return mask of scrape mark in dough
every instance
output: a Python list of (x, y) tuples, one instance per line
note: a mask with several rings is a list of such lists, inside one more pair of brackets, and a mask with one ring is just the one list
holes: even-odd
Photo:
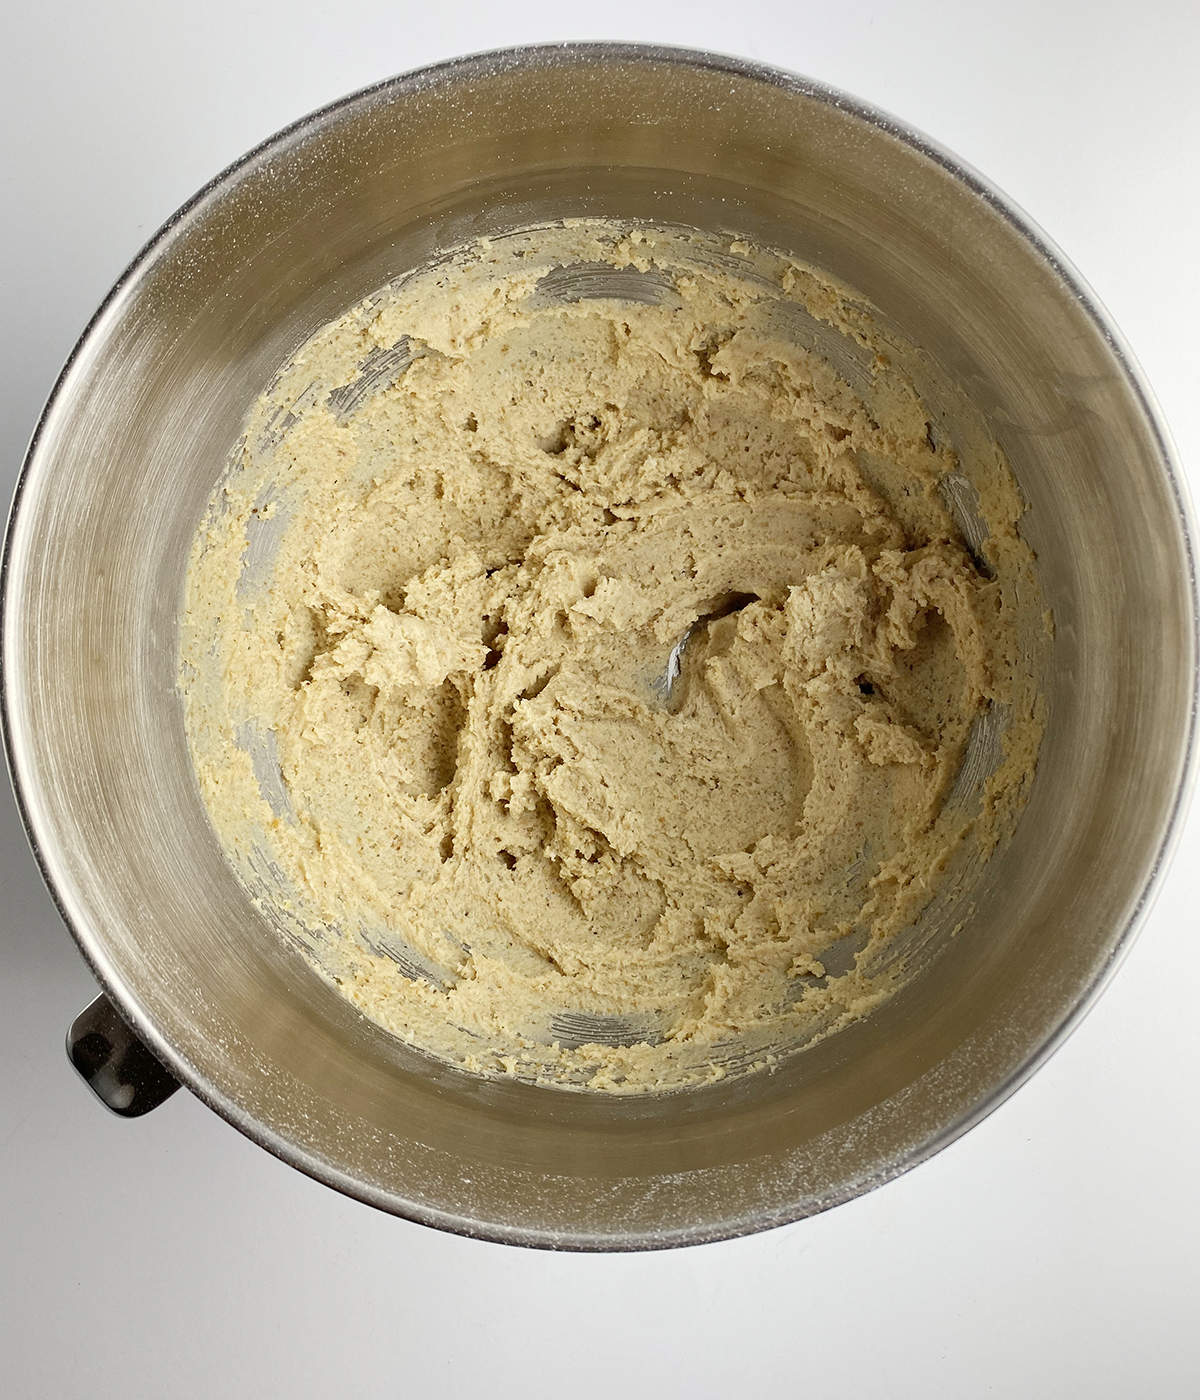
[(391, 386), (416, 358), (428, 352), (428, 347), (414, 343), (409, 336), (403, 336), (391, 347), (375, 347), (359, 365), (357, 375), (348, 383), (329, 391), (327, 403), (337, 422), (345, 424), (375, 394)]
[(530, 305), (536, 307), (608, 299), (652, 306), (682, 306), (682, 300), (671, 279), (661, 271), (631, 267), (616, 267), (606, 262), (572, 263), (547, 272), (537, 283)]

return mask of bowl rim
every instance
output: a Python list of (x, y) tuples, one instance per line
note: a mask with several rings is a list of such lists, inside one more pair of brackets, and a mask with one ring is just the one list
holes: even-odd
[[(295, 1169), (359, 1201), (400, 1217), (455, 1234), (526, 1247), (589, 1252), (626, 1252), (686, 1246), (753, 1234), (823, 1212), (909, 1171), (947, 1147), (997, 1109), (1059, 1049), (1087, 1015), (1124, 961), (1150, 913), (1183, 831), (1197, 776), (1197, 733), (1200, 704), (1200, 612), (1195, 541), (1200, 535), (1180, 459), (1159, 404), (1129, 345), (1091, 287), (1057, 245), (1021, 207), (965, 161), (931, 138), (882, 109), (824, 83), (754, 59), (670, 45), (601, 41), (567, 41), (482, 51), (434, 63), (378, 81), (330, 102), (280, 129), (219, 172), (167, 219), (129, 262), (83, 330), (60, 371), (35, 426), (12, 496), (0, 565), (0, 732), (21, 820), (47, 890), (89, 967), (121, 1016), (182, 1084), (240, 1132)], [(13, 673), (20, 669), (14, 653), (14, 560), (22, 501), (39, 469), (39, 446), (76, 367), (137, 278), (186, 232), (189, 220), (268, 161), (354, 107), (511, 71), (614, 63), (670, 66), (739, 77), (820, 103), (857, 119), (935, 163), (997, 213), (1056, 276), (1106, 342), (1154, 438), (1158, 459), (1175, 503), (1188, 581), (1193, 657), (1187, 731), (1165, 831), (1147, 878), (1108, 958), (1051, 1033), (985, 1098), (878, 1170), (856, 1178), (820, 1199), (756, 1214), (663, 1230), (610, 1235), (509, 1226), (437, 1209), (371, 1186), (269, 1129), (198, 1072), (163, 1036), (90, 934), (86, 919), (56, 882), (56, 860), (40, 839), (34, 811), (37, 776), (22, 765), (20, 732), (14, 733)]]

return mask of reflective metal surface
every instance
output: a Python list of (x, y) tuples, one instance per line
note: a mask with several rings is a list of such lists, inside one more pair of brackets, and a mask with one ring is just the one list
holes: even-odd
[[(813, 84), (744, 62), (643, 47), (577, 46), (485, 55), (399, 78), (300, 122), (215, 181), (151, 242), (86, 331), (46, 410), (24, 471), (6, 548), (3, 673), (7, 743), (26, 821), (60, 909), (120, 1013), (181, 1080), (249, 1135), (299, 1168), (374, 1205), (438, 1226), (500, 1240), (562, 1248), (654, 1248), (728, 1236), (795, 1219), (854, 1196), (914, 1165), (978, 1121), (1039, 1064), (1081, 1015), (1129, 944), (1178, 830), (1189, 783), (1196, 691), (1197, 613), (1186, 504), (1161, 423), (1117, 336), (1056, 252), (976, 176), (889, 120)], [(1056, 624), (1042, 761), (1015, 838), (980, 873), (973, 915), (938, 962), (887, 1006), (771, 1074), (661, 1098), (613, 1099), (476, 1079), (432, 1062), (366, 1022), (276, 938), (237, 884), (211, 834), (189, 764), (175, 682), (177, 618), (189, 541), (248, 410), (277, 368), (316, 328), (392, 277), (466, 238), (583, 214), (730, 230), (817, 264), (862, 292), (972, 396), (1002, 445), (1031, 508), (1025, 524)]]
[(102, 993), (72, 1023), (67, 1036), (67, 1054), (73, 1066), (104, 1105), (121, 1117), (138, 1117), (159, 1106), (180, 1087), (179, 1082), (128, 1028), (108, 998)]

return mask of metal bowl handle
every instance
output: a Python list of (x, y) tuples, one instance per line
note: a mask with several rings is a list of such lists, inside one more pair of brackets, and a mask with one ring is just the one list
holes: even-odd
[(115, 1114), (128, 1118), (140, 1116), (159, 1106), (179, 1088), (180, 1084), (124, 1022), (107, 996), (101, 993), (74, 1021), (67, 1034), (66, 1049), (71, 1063), (102, 1103)]

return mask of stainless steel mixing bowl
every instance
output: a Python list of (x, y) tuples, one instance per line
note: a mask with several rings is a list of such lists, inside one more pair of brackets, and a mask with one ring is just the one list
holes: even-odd
[[(918, 1163), (991, 1111), (1063, 1041), (1127, 950), (1179, 830), (1188, 786), (1196, 699), (1197, 611), (1184, 489), (1161, 420), (1119, 337), (1060, 254), (980, 177), (891, 119), (813, 83), (746, 62), (665, 49), (582, 45), (485, 54), (388, 81), (298, 123), (222, 174), (156, 236), (113, 290), (66, 366), (29, 451), (6, 544), (4, 694), (10, 760), (32, 841), (65, 918), (120, 1015), (172, 1073), (243, 1131), (299, 1169), (376, 1206), (437, 1226), (503, 1241), (567, 1248), (650, 1248), (725, 1237), (796, 1219), (850, 1198)], [(732, 230), (824, 268), (865, 295), (973, 397), (1005, 451), (1030, 506), (1025, 526), (1058, 627), (1046, 689), (1050, 717), (1035, 784), (1014, 838), (982, 871), (968, 923), (931, 968), (881, 1010), (769, 1074), (663, 1097), (616, 1099), (479, 1079), (439, 1065), (372, 1026), (281, 943), (238, 885), (210, 830), (189, 762), (175, 681), (178, 612), (189, 541), (250, 407), (279, 364), (319, 326), (394, 276), (471, 237), (583, 214)], [(92, 1018), (92, 1050), (120, 1035)]]

